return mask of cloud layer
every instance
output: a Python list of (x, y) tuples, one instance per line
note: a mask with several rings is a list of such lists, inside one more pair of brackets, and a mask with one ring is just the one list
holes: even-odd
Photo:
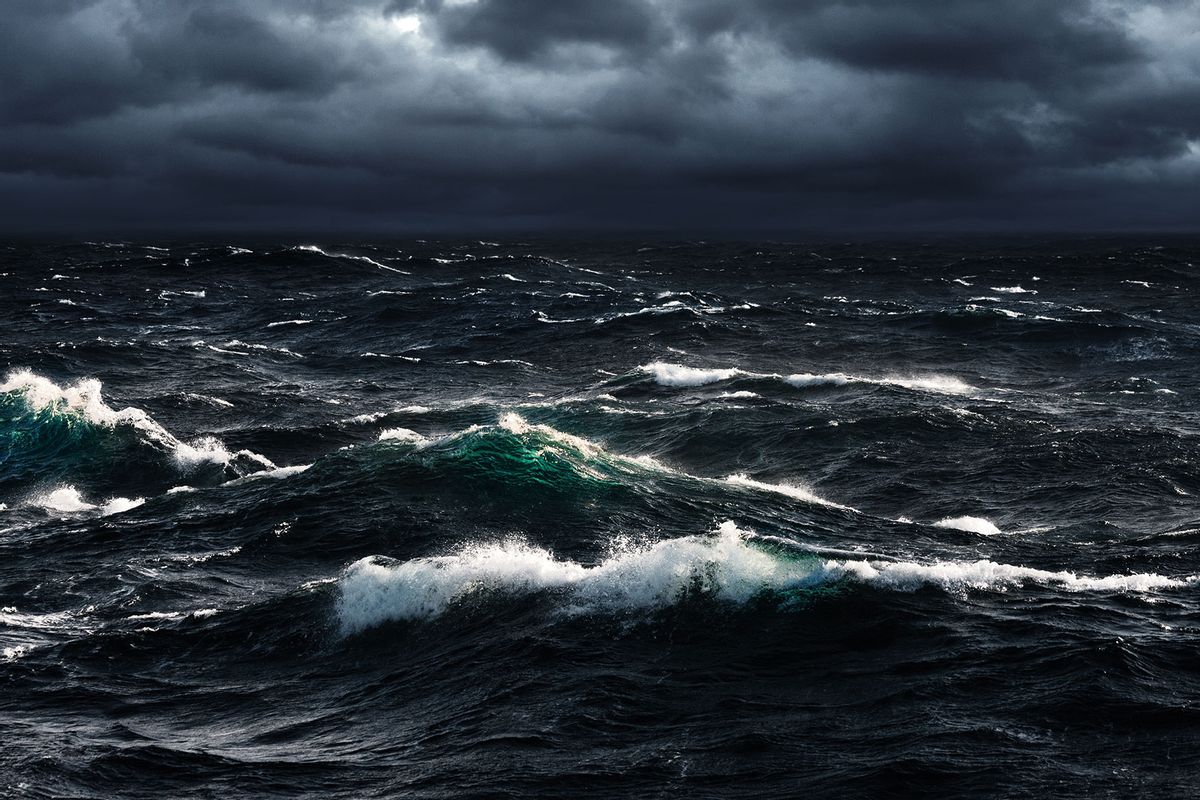
[(583, 229), (751, 230), (1197, 227), (1200, 188), (1200, 7), (1189, 0), (1010, 0), (810, 0), (172, 0), (10, 0), (0, 32), (0, 205), (8, 230), (257, 228), (391, 231)]

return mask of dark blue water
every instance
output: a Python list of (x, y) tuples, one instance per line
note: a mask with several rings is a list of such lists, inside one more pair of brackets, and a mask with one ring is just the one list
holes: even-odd
[(1190, 797), (1200, 781), (1200, 318), (1200, 241), (1168, 239), (829, 243), (265, 242), (12, 244), (0, 250), (0, 791), (10, 797), (740, 797), (789, 796)]

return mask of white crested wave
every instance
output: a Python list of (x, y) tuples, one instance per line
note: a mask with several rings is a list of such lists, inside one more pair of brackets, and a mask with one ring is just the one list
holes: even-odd
[(787, 375), (772, 373), (758, 373), (735, 368), (699, 368), (664, 362), (654, 362), (638, 367), (641, 371), (652, 376), (656, 382), (663, 386), (678, 387), (700, 386), (723, 381), (739, 376), (755, 378), (780, 380), (794, 387), (803, 388), (818, 386), (839, 386), (854, 384), (893, 386), (910, 390), (959, 395), (975, 392), (976, 388), (958, 378), (943, 375), (870, 377), (837, 372), (820, 374), (810, 373), (798, 373)]
[(935, 527), (965, 531), (991, 536), (1004, 533), (995, 524), (985, 518), (970, 516), (962, 516), (951, 518), (945, 518), (934, 523)]
[(993, 291), (1010, 294), (1037, 294), (1036, 290), (1027, 289), (1018, 285), (1014, 286), (1004, 287), (990, 287), (991, 291)]
[(744, 474), (734, 474), (724, 478), (725, 482), (733, 485), (782, 495), (804, 502), (857, 512), (857, 509), (822, 498), (804, 486), (791, 484), (775, 484), (758, 481), (750, 478)]
[[(249, 482), (264, 479), (282, 479), (302, 473), (311, 468), (312, 464), (303, 464), (283, 467), (268, 468), (228, 481), (223, 485), (228, 486), (239, 485)], [(169, 491), (173, 493), (182, 488), (177, 487)]]
[(27, 498), (26, 505), (39, 508), (56, 515), (74, 515), (97, 511), (102, 517), (124, 512), (145, 504), (144, 498), (132, 498), (114, 497), (97, 504), (87, 501), (75, 487), (70, 485), (63, 485)]
[[(548, 425), (531, 423), (515, 411), (502, 413), (494, 426), (472, 425), (457, 432), (431, 437), (403, 427), (385, 429), (378, 434), (378, 442), (395, 442), (423, 449), (458, 440), (468, 435), (502, 431), (519, 436), (540, 436), (539, 448), (540, 452), (554, 452), (572, 465), (580, 474), (599, 479), (608, 477), (600, 470), (603, 466), (640, 475), (652, 473), (705, 484), (732, 485), (744, 489), (783, 495), (795, 500), (858, 513), (857, 509), (822, 498), (803, 486), (760, 482), (742, 474), (731, 475), (723, 479), (696, 476), (676, 470), (649, 455), (627, 455), (615, 452), (597, 442), (561, 431)], [(625, 413), (620, 409), (614, 409), (610, 413)]]
[(81, 380), (70, 386), (59, 386), (49, 379), (27, 370), (18, 370), (8, 374), (0, 388), (0, 393), (20, 394), (30, 410), (72, 414), (96, 425), (111, 428), (126, 426), (136, 429), (150, 441), (172, 453), (178, 466), (185, 469), (208, 463), (225, 465), (238, 458), (269, 468), (276, 467), (269, 459), (247, 450), (232, 453), (219, 441), (212, 437), (202, 437), (189, 443), (179, 440), (144, 411), (135, 407), (128, 407), (118, 411), (107, 405), (102, 398), (102, 383), (94, 379)]
[(398, 427), (384, 430), (379, 433), (378, 437), (378, 441), (395, 441), (406, 442), (421, 445), (429, 444), (430, 440), (426, 436), (410, 429)]
[(780, 584), (805, 578), (806, 572), (799, 564), (792, 566), (748, 545), (730, 523), (715, 536), (681, 538), (618, 551), (599, 565), (588, 567), (573, 561), (558, 560), (548, 551), (517, 540), (469, 546), (450, 556), (420, 558), (392, 565), (368, 557), (352, 564), (341, 577), (338, 613), (343, 633), (354, 633), (387, 621), (433, 617), (445, 611), (452, 603), (475, 591), (491, 589), (515, 592), (570, 590), (572, 605), (582, 609), (641, 609), (668, 606), (692, 588), (735, 601), (744, 601), (762, 591), (765, 580)]
[(746, 310), (759, 307), (758, 304), (746, 302), (728, 306), (715, 306), (705, 305), (693, 306), (679, 300), (670, 300), (659, 305), (643, 307), (635, 311), (619, 312), (601, 316), (593, 320), (594, 324), (605, 324), (620, 319), (640, 316), (670, 314), (681, 312), (690, 313), (696, 316), (716, 315), (727, 311)]
[(409, 275), (412, 273), (379, 262), (366, 256), (355, 255), (351, 254), (328, 252), (317, 246), (313, 245), (300, 245), (291, 249), (295, 250), (315, 253), (333, 259), (342, 259), (353, 260), (363, 262), (384, 270), (405, 275)]
[(567, 613), (651, 610), (672, 605), (687, 596), (701, 595), (740, 604), (766, 593), (784, 593), (838, 583), (864, 584), (881, 589), (910, 592), (928, 586), (951, 592), (1000, 591), (1031, 585), (1066, 591), (1149, 592), (1193, 585), (1198, 577), (1175, 578), (1149, 573), (1092, 577), (1067, 571), (1049, 571), (983, 560), (919, 562), (820, 558), (810, 554), (788, 557), (766, 548), (760, 538), (726, 521), (713, 534), (665, 540), (650, 545), (616, 544), (610, 556), (594, 566), (556, 558), (550, 551), (519, 540), (467, 545), (451, 555), (417, 558), (402, 563), (369, 556), (350, 565), (340, 577), (336, 611), (343, 634), (353, 634), (389, 621), (431, 618), (442, 613), (455, 603), (479, 592), (550, 593), (562, 597), (561, 610)]
[(674, 387), (697, 386), (723, 381), (743, 373), (738, 368), (720, 369), (708, 369), (691, 367), (683, 365), (663, 362), (654, 362), (639, 367), (642, 371), (653, 376), (656, 382), (661, 385)]
[(977, 390), (974, 387), (955, 377), (935, 375), (920, 377), (889, 377), (875, 378), (839, 373), (818, 374), (802, 373), (784, 377), (784, 382), (797, 387), (804, 387), (818, 385), (830, 385), (837, 386), (849, 384), (863, 384), (898, 387), (911, 390), (955, 395), (968, 394)]

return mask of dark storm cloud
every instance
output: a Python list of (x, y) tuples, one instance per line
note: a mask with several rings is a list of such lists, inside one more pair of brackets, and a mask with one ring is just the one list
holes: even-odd
[(589, 43), (610, 46), (625, 52), (639, 52), (660, 40), (658, 27), (661, 19), (652, 5), (642, 0), (558, 0), (549, 3), (542, 0), (482, 0), (467, 4), (448, 4), (443, 0), (396, 0), (388, 9), (393, 14), (420, 12), (436, 23), (439, 36), (447, 43), (487, 47), (503, 58), (517, 61), (528, 60), (555, 48), (576, 43)]
[(1138, 59), (1138, 50), (1118, 23), (1093, 13), (1090, 4), (1081, 0), (1006, 0), (1002, 3), (973, 0), (913, 0), (901, 3), (877, 0), (796, 4), (785, 0), (751, 0), (739, 6), (739, 14), (728, 22), (737, 23), (747, 19), (767, 35), (775, 36), (797, 55), (811, 54), (866, 69), (927, 73), (961, 79), (1016, 80), (1034, 83), (1053, 82), (1068, 73), (1077, 75), (1091, 68)]
[(1200, 187), (1200, 12), (1191, 2), (1111, 0), (916, 0), (902, 4), (885, 0), (347, 0), (15, 0), (6, 5), (0, 41), (0, 193), (6, 227), (335, 227), (376, 229), (590, 227), (780, 228), (1197, 226), (1192, 210)]

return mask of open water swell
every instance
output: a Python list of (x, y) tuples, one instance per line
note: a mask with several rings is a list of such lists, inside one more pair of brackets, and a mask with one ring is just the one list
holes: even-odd
[(466, 242), (9, 244), (0, 253), (0, 731), (0, 794), (17, 797), (712, 796), (1192, 796), (1200, 776), (1200, 322), (1200, 242), (1144, 239), (891, 244)]

